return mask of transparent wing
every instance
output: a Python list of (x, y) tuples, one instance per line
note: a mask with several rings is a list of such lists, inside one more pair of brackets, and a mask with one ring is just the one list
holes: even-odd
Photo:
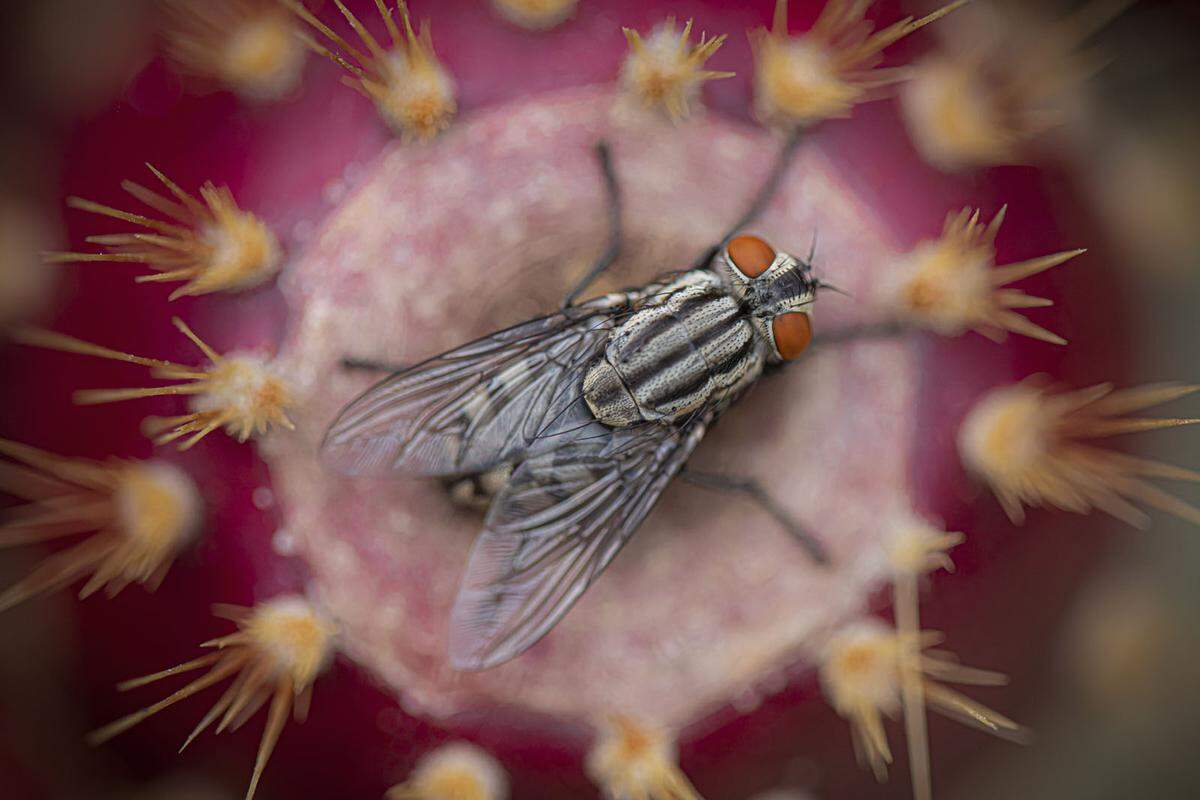
[(450, 658), (457, 669), (481, 670), (509, 660), (533, 645), (554, 626), (625, 544), (703, 436), (715, 413), (708, 409), (682, 425), (649, 425), (613, 430), (592, 422), (592, 429), (569, 444), (523, 462), (494, 501), (470, 559), (451, 617)]
[(526, 456), (539, 439), (544, 450), (565, 443), (592, 419), (582, 398), (582, 373), (594, 355), (600, 352), (625, 305), (616, 299), (602, 298), (564, 312), (536, 319), (495, 333), (435, 357), (380, 382), (349, 404), (329, 429), (322, 447), (325, 459), (348, 474), (397, 472), (430, 476), (481, 472), (503, 462)]

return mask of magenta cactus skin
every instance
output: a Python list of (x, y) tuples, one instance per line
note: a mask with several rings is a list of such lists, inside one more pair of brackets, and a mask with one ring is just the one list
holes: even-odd
[[(170, 314), (180, 314), (219, 351), (256, 346), (296, 354), (297, 298), (330, 289), (296, 288), (320, 273), (312, 247), (362, 187), (381, 185), (380, 166), (422, 145), (394, 144), (369, 103), (342, 87), (332, 65), (312, 59), (300, 95), (275, 105), (247, 105), (225, 92), (196, 95), (159, 59), (146, 66), (109, 110), (80, 123), (65, 153), (62, 193), (116, 203), (119, 183), (152, 162), (186, 188), (210, 179), (225, 184), (275, 230), (289, 255), (282, 284), (240, 295), (212, 295), (167, 303), (170, 286), (134, 285), (124, 266), (65, 267), (48, 327), (123, 350), (193, 363), (192, 347), (170, 327)], [(1013, 528), (996, 503), (963, 474), (954, 446), (958, 423), (981, 391), (1040, 371), (1075, 384), (1122, 378), (1127, 323), (1115, 309), (1114, 275), (1094, 252), (1082, 262), (1027, 281), (1030, 291), (1054, 298), (1058, 308), (1038, 318), (1070, 340), (1089, 343), (1085, 353), (1014, 337), (999, 346), (973, 334), (946, 340), (918, 335), (908, 347), (915, 361), (907, 478), (916, 509), (969, 536), (953, 553), (958, 572), (932, 577), (922, 625), (943, 632), (963, 659), (1010, 673), (1015, 688), (989, 692), (986, 702), (1019, 717), (1022, 686), (1042, 665), (1041, 651), (1070, 588), (1100, 542), (1093, 520), (1035, 511), (1023, 529)], [(191, 658), (198, 643), (227, 632), (207, 611), (212, 602), (248, 603), (303, 588), (315, 575), (304, 554), (280, 555), (277, 533), (288, 521), (288, 489), (265, 493), (278, 479), (256, 448), (214, 434), (188, 453), (160, 452), (189, 471), (209, 504), (205, 536), (153, 596), (134, 586), (112, 601), (93, 597), (54, 623), (71, 627), (80, 643), (74, 674), (87, 723), (99, 725), (160, 697), (156, 693), (118, 694), (115, 683)], [(376, 797), (406, 776), (417, 758), (441, 741), (465, 736), (496, 756), (509, 772), (515, 798), (595, 797), (582, 767), (591, 732), (579, 720), (505, 706), (494, 693), (443, 718), (407, 712), (378, 673), (341, 655), (316, 685), (312, 713), (304, 725), (288, 725), (263, 780), (262, 797)], [(712, 126), (754, 143), (754, 175), (768, 162), (771, 142), (750, 120), (750, 52), (743, 30), (769, 23), (771, 4), (584, 2), (568, 24), (537, 34), (516, 29), (475, 2), (413, 3), (413, 16), (431, 18), (437, 54), (458, 82), (460, 116), (448, 136), (573, 97), (598, 98), (617, 73), (626, 49), (619, 25), (647, 30), (668, 12), (731, 38), (708, 66), (739, 73), (704, 90)], [(947, 177), (921, 164), (890, 101), (858, 106), (852, 119), (825, 123), (811, 137), (839, 184), (878, 224), (869, 234), (899, 250), (938, 232), (944, 213), (970, 203), (991, 210), (1010, 204), (997, 261), (1003, 263), (1086, 243), (1087, 221), (1054, 168), (994, 168), (969, 177)], [(681, 767), (707, 800), (745, 797), (783, 783), (811, 780), (822, 798), (907, 796), (907, 772), (901, 757), (883, 787), (854, 765), (847, 725), (824, 703), (810, 669), (800, 664), (753, 709), (725, 706), (691, 720), (679, 735)], [(7, 347), (0, 356), (6, 386), (2, 433), (72, 457), (149, 456), (152, 447), (137, 431), (143, 416), (176, 413), (172, 398), (81, 409), (69, 399), (78, 387), (124, 385), (124, 366), (60, 354)], [(187, 767), (211, 771), (237, 788), (249, 769), (261, 723), (231, 736), (202, 736), (183, 757), (174, 752), (206, 706), (196, 700), (147, 722), (105, 747), (136, 780)], [(960, 761), (989, 743), (982, 735), (957, 733), (935, 718), (931, 723), (935, 777), (948, 783)], [(68, 245), (109, 229), (82, 214), (65, 214)], [(550, 145), (547, 160), (573, 163), (584, 186), (588, 163), (553, 150), (585, 141), (579, 131)], [(426, 330), (404, 346), (416, 355), (457, 343)], [(900, 63), (929, 43), (918, 36), (889, 48), (887, 64)], [(461, 313), (474, 321), (495, 308), (488, 298), (464, 297)], [(792, 29), (803, 29), (820, 4), (792, 2)], [(461, 157), (468, 174), (496, 169), (483, 152)], [(716, 188), (737, 189), (736, 170), (714, 167)], [(703, 155), (710, 131), (677, 133)], [(887, 22), (901, 15), (898, 5), (884, 2), (871, 16)], [(599, 247), (599, 226), (589, 242), (570, 245), (573, 256)], [(453, 142), (425, 144), (434, 162)], [(51, 798), (60, 779), (26, 794)], [(799, 459), (794, 478), (823, 465)], [(468, 227), (474, 211), (469, 202), (455, 212)], [(885, 585), (872, 606), (887, 615)], [(374, 5), (350, 3), (367, 20)], [(786, 223), (778, 213), (766, 220), (775, 231)], [(436, 309), (437, 325), (459, 310)], [(776, 399), (771, 408), (786, 414), (788, 402)], [(825, 265), (834, 278), (836, 248)], [(70, 737), (61, 747), (84, 748)]]

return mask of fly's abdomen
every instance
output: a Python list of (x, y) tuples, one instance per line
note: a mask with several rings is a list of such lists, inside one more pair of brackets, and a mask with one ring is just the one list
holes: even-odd
[(598, 421), (619, 427), (646, 421), (675, 419), (722, 395), (761, 368), (761, 357), (751, 324), (740, 317), (736, 301), (715, 285), (690, 285), (675, 292), (664, 302), (640, 310), (614, 332), (603, 356), (590, 367), (584, 379), (584, 396)]

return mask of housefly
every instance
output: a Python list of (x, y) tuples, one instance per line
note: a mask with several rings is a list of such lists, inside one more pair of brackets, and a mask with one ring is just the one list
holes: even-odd
[[(345, 473), (442, 477), (479, 475), (511, 467), (511, 474), (493, 498), (469, 560), (451, 616), (450, 657), (455, 668), (477, 670), (500, 664), (526, 651), (557, 623), (628, 541), (714, 422), (770, 367), (799, 358), (813, 338), (810, 313), (822, 284), (812, 275), (811, 264), (750, 235), (732, 235), (769, 200), (796, 144), (793, 138), (784, 149), (767, 185), (737, 227), (689, 269), (662, 276), (649, 284), (576, 303), (575, 298), (616, 257), (620, 247), (620, 195), (606, 146), (597, 148), (609, 193), (611, 231), (609, 249), (557, 312), (506, 328), (395, 373), (353, 400), (330, 427), (323, 445), (323, 456)], [(694, 482), (747, 492), (792, 530), (820, 562), (825, 554), (755, 483), (696, 474)]]

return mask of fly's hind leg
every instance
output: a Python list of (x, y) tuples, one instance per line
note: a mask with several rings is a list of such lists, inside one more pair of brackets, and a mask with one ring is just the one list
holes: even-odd
[(706, 267), (728, 242), (732, 238), (756, 220), (774, 198), (792, 162), (803, 137), (803, 131), (797, 128), (789, 132), (765, 180), (735, 223), (726, 230), (719, 241), (705, 250), (693, 263), (692, 267), (697, 269)]
[(621, 200), (620, 188), (613, 164), (610, 147), (606, 141), (601, 140), (595, 147), (595, 151), (605, 185), (609, 227), (608, 240), (605, 250), (593, 264), (586, 275), (571, 289), (562, 302), (562, 308), (566, 309), (574, 304), (579, 297), (616, 259), (620, 253), (622, 241)]
[(823, 544), (818, 540), (789, 512), (781, 506), (757, 480), (714, 473), (702, 472), (686, 468), (679, 473), (681, 479), (693, 485), (713, 490), (741, 494), (753, 502), (777, 521), (807, 552), (814, 562), (820, 565), (829, 565), (829, 557)]
[(380, 372), (397, 373), (403, 371), (408, 368), (408, 365), (395, 364), (378, 360), (352, 357), (343, 357), (341, 360), (341, 365), (343, 369), (358, 370)]

